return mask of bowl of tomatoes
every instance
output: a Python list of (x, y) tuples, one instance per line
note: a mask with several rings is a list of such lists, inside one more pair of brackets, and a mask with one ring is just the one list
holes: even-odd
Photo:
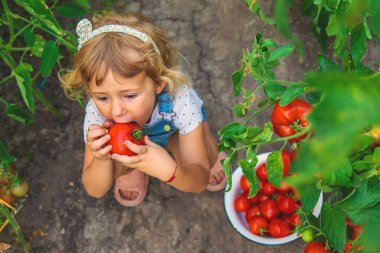
[[(271, 185), (266, 176), (266, 162), (267, 158), (270, 153), (264, 153), (257, 156), (258, 160), (256, 167), (256, 174), (260, 181), (260, 191), (254, 196), (248, 199), (249, 183), (239, 166), (232, 174), (232, 186), (231, 191), (225, 192), (224, 201), (226, 214), (231, 224), (238, 233), (247, 239), (253, 242), (264, 245), (279, 245), (288, 243), (297, 239), (301, 236), (295, 232), (295, 227), (301, 222), (296, 211), (301, 205), (298, 194), (292, 186), (283, 184), (278, 188)], [(289, 169), (290, 163), (290, 153), (284, 150), (282, 154), (284, 173), (287, 174)], [(322, 207), (323, 197), (322, 192), (313, 211), (314, 216), (319, 216)]]

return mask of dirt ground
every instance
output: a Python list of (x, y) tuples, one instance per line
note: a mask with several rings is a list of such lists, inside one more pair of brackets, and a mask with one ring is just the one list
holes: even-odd
[[(28, 126), (22, 126), (1, 115), (1, 126), (0, 139), (4, 140), (11, 154), (19, 158), (14, 167), (30, 182), (30, 193), (17, 217), (23, 231), (31, 243), (32, 252), (47, 253), (63, 252), (67, 253), (152, 252), (216, 253), (223, 252), (303, 252), (304, 243), (300, 240), (278, 247), (263, 246), (250, 242), (239, 235), (230, 224), (225, 213), (223, 203), (224, 192), (212, 193), (207, 191), (200, 194), (183, 193), (155, 179), (150, 179), (149, 192), (144, 203), (134, 208), (126, 208), (117, 204), (111, 191), (104, 199), (95, 199), (88, 196), (81, 183), (81, 172), (84, 146), (82, 132), (84, 112), (77, 102), (68, 100), (60, 89), (58, 79), (53, 75), (46, 85), (46, 94), (53, 102), (65, 119), (61, 122), (54, 118), (38, 104), (35, 122)], [(168, 31), (169, 35), (189, 61), (189, 70), (194, 81), (195, 89), (205, 102), (208, 118), (214, 134), (225, 125), (236, 119), (231, 110), (234, 101), (231, 74), (238, 67), (243, 48), (249, 48), (256, 33), (261, 32), (267, 37), (273, 38), (280, 44), (287, 43), (273, 27), (264, 25), (246, 7), (243, 1), (196, 0), (192, 1), (171, 0), (155, 1), (141, 0), (143, 1), (126, 1), (114, 8), (120, 11), (139, 11), (155, 20), (157, 25)], [(295, 33), (306, 42), (305, 62), (299, 63), (295, 54), (288, 56), (277, 72), (278, 77), (288, 80), (301, 80), (301, 74), (308, 69), (315, 68), (317, 46), (308, 25), (308, 20), (302, 17), (297, 17), (292, 20)], [(10, 226), (0, 235), (0, 241), (12, 243), (14, 239)], [(3, 96), (11, 101), (18, 96), (18, 92), (7, 91)], [(260, 124), (270, 116), (265, 114), (255, 123)], [(13, 247), (6, 252), (22, 252), (17, 248)], [(271, 10), (270, 1), (266, 1), (267, 12)], [(272, 147), (266, 147), (262, 151), (269, 151)]]

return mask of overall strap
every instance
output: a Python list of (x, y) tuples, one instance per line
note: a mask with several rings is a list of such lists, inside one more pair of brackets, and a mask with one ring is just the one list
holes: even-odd
[(162, 117), (163, 120), (165, 116), (165, 114), (170, 114), (170, 123), (166, 123), (164, 126), (164, 130), (167, 132), (173, 129), (174, 128), (173, 123), (174, 117), (177, 115), (175, 114), (177, 113), (173, 112), (174, 102), (174, 95), (169, 93), (168, 93), (166, 88), (164, 88), (164, 90), (158, 95), (158, 99), (159, 113)]

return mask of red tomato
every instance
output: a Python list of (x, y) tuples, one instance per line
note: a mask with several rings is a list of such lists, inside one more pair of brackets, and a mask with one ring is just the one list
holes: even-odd
[(286, 223), (288, 224), (290, 229), (292, 230), (294, 229), (294, 225), (292, 220), (292, 216), (288, 215), (284, 216), (283, 215), (282, 220)]
[(258, 235), (262, 235), (266, 232), (268, 231), (268, 223), (266, 219), (260, 216), (254, 216), (249, 222), (249, 228), (252, 233)]
[(291, 191), (292, 190), (292, 186), (287, 183), (288, 182), (282, 181), (280, 187), (276, 188), (278, 192), (279, 191), (281, 193), (286, 193)]
[(344, 253), (348, 253), (351, 248), (352, 248), (352, 244), (350, 243), (346, 243), (344, 249)]
[(290, 234), (291, 230), (288, 224), (284, 221), (278, 218), (274, 218), (276, 219), (271, 220), (269, 224), (269, 234), (277, 238), (284, 237)]
[(244, 212), (248, 210), (250, 206), (249, 200), (247, 199), (247, 195), (245, 194), (243, 194), (241, 195), (235, 199), (234, 204), (235, 210), (239, 212)]
[(248, 180), (245, 175), (243, 175), (240, 180), (240, 185), (243, 190), (247, 192), (249, 192), (250, 188), (250, 185)]
[(272, 199), (267, 199), (259, 204), (259, 207), (261, 215), (269, 220), (270, 220), (278, 216), (279, 214), (279, 210), (276, 201), (275, 201)]
[(345, 218), (346, 224), (346, 225), (350, 227), (354, 226), (354, 225), (351, 220), (347, 217)]
[(262, 164), (257, 168), (256, 173), (258, 177), (261, 181), (266, 181), (267, 179), (266, 166), (265, 162), (264, 164)]
[(258, 193), (251, 198), (249, 200), (251, 204), (255, 204), (259, 202), (261, 194), (260, 196), (260, 193)]
[(290, 197), (287, 195), (285, 195), (279, 199), (278, 204), (278, 209), (282, 212), (286, 214), (293, 214), (297, 210), (297, 206), (295, 201)]
[(282, 159), (283, 163), (283, 176), (287, 176), (289, 174), (290, 166), (291, 156), (289, 151), (285, 150), (283, 150), (281, 154)]
[(9, 204), (13, 204), (12, 203), (16, 198), (11, 192), (9, 188), (5, 186), (4, 185), (1, 189), (0, 187), (0, 199), (1, 199)]
[(270, 199), (268, 195), (264, 194), (260, 194), (259, 198), (259, 202), (264, 202), (266, 200)]
[(141, 128), (138, 124), (134, 122), (128, 123), (114, 123), (108, 130), (109, 135), (110, 133), (111, 139), (107, 143), (107, 145), (112, 145), (112, 149), (109, 154), (117, 153), (115, 154), (126, 155), (131, 156), (136, 154), (127, 148), (124, 142), (127, 140), (131, 141), (131, 142), (139, 145), (143, 145), (145, 144), (144, 140), (144, 136), (142, 132)]
[(255, 206), (250, 207), (248, 211), (246, 212), (246, 216), (245, 216), (248, 223), (252, 218), (252, 217), (256, 216), (260, 216), (260, 212), (259, 207), (258, 205), (253, 205)]
[(304, 248), (304, 253), (331, 253), (325, 247), (325, 245), (319, 242), (315, 241), (314, 241), (310, 243)]
[(299, 215), (296, 213), (294, 213), (291, 217), (291, 221), (293, 225), (299, 226), (301, 222), (300, 219)]
[[(290, 136), (302, 131), (302, 128), (308, 127), (309, 123), (307, 119), (307, 116), (311, 111), (313, 107), (308, 103), (304, 101), (298, 99), (294, 99), (293, 101), (285, 106), (280, 106), (278, 102), (274, 107), (272, 112), (272, 116), (271, 121), (272, 119), (273, 128), (276, 134), (282, 137)], [(289, 140), (289, 142), (296, 142), (306, 137), (308, 135), (306, 134)]]
[(274, 195), (272, 194), (276, 193), (276, 188), (268, 181), (264, 182), (263, 185), (262, 192), (267, 195)]
[(357, 224), (359, 225), (353, 225), (352, 228), (353, 233), (352, 238), (352, 240), (354, 240), (358, 238), (361, 234), (363, 229), (361, 224)]

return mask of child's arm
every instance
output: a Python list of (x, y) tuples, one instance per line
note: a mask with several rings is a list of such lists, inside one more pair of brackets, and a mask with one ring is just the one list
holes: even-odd
[(85, 146), (85, 150), (83, 170), (82, 175), (82, 181), (88, 194), (93, 197), (99, 198), (104, 196), (108, 192), (112, 186), (113, 182), (113, 161), (110, 157), (109, 153), (110, 149), (110, 145), (106, 146), (105, 145), (108, 140), (109, 136), (107, 132), (105, 127), (98, 125), (90, 125), (87, 135), (87, 142)]
[(145, 138), (146, 145), (136, 145), (126, 140), (126, 146), (138, 155), (128, 157), (114, 154), (112, 158), (120, 162), (125, 166), (135, 168), (140, 170), (147, 174), (157, 178), (165, 182), (171, 178), (176, 166), (178, 166), (175, 174), (175, 178), (170, 184), (180, 190), (187, 192), (200, 192), (204, 190), (208, 183), (210, 167), (204, 136), (203, 126), (202, 124), (190, 133), (183, 135), (179, 135), (178, 140), (175, 141), (172, 152), (176, 160), (171, 157), (166, 150), (149, 140), (147, 136)]

